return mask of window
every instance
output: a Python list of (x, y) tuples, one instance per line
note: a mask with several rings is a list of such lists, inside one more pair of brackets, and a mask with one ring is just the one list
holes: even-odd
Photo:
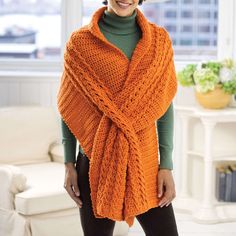
[(60, 14), (61, 0), (53, 0), (49, 1), (43, 0), (0, 0), (0, 58), (38, 58), (42, 59), (59, 57), (61, 45), (61, 18)]
[[(175, 43), (174, 45), (175, 55), (175, 60), (189, 60), (189, 58), (193, 58), (195, 60), (202, 60), (213, 59), (217, 58), (217, 43), (218, 37), (217, 33), (218, 19), (218, 9), (219, 11), (218, 1), (212, 0), (211, 1), (205, 0), (179, 0), (177, 5), (172, 5), (167, 2), (147, 4), (144, 3), (141, 7), (146, 17), (158, 25), (166, 27), (167, 30), (170, 34), (170, 36)], [(148, 11), (154, 11), (156, 17), (149, 17)], [(211, 4), (211, 7), (206, 6), (205, 4)], [(147, 8), (148, 12), (146, 12)], [(205, 46), (209, 46), (206, 48)]]
[(183, 0), (181, 1), (185, 4), (189, 4), (193, 3), (193, 0)]
[(176, 45), (176, 39), (174, 38), (172, 38), (172, 44), (175, 45)]
[(191, 25), (182, 25), (181, 30), (181, 32), (192, 32), (193, 30), (193, 26)]
[(177, 0), (171, 0), (167, 1), (167, 4), (176, 4), (177, 2)]
[(217, 33), (218, 29), (218, 28), (215, 24), (214, 29), (214, 33)]
[(166, 25), (165, 27), (168, 32), (176, 32), (177, 30), (176, 25)]
[(180, 45), (192, 45), (192, 40), (190, 39), (181, 39), (180, 41)]
[(210, 18), (211, 14), (210, 11), (202, 11), (202, 10), (198, 12), (198, 18)]
[(199, 0), (199, 4), (210, 4), (211, 2), (211, 0)]
[(210, 26), (208, 25), (199, 25), (198, 28), (198, 32), (203, 33), (209, 33), (210, 31)]
[(199, 39), (198, 41), (198, 45), (207, 46), (211, 45), (210, 44), (210, 41), (206, 39)]
[[(142, 6), (138, 6), (144, 13), (147, 18), (158, 25), (162, 26), (169, 25), (176, 25), (176, 31), (170, 34), (174, 47), (176, 60), (204, 60), (217, 58), (217, 54), (222, 55), (229, 54), (235, 46), (235, 41), (233, 35), (235, 28), (232, 33), (226, 29), (233, 25), (235, 17), (229, 17), (235, 12), (236, 8), (234, 0), (228, 0), (229, 4), (222, 0), (221, 1), (215, 0), (210, 1), (211, 5), (209, 6), (199, 2), (199, 0), (193, 0), (193, 3), (184, 4), (182, 0), (172, 0), (164, 2), (153, 2), (149, 4), (146, 0)], [(59, 32), (61, 27), (64, 34), (54, 32), (59, 42), (62, 34), (62, 46), (73, 28), (77, 28), (89, 21), (93, 12), (99, 7), (103, 6), (102, 1), (90, 0), (54, 0), (50, 1), (42, 0), (0, 0), (0, 35), (3, 31), (2, 22), (3, 17), (10, 15), (10, 12), (3, 13), (3, 7), (6, 12), (6, 3), (10, 7), (14, 2), (18, 2), (18, 8), (25, 2), (30, 3), (24, 10), (28, 12), (32, 3), (47, 12), (46, 6), (56, 3), (56, 9), (59, 14), (59, 18), (54, 26)], [(42, 49), (42, 53), (35, 57), (33, 56), (23, 60), (9, 58), (9, 60), (0, 57), (0, 70), (4, 71), (17, 69), (22, 70), (30, 68), (34, 71), (58, 71), (61, 67), (61, 61), (57, 54), (48, 54), (45, 57)], [(198, 25), (204, 24), (211, 26), (211, 33), (202, 35), (198, 34)], [(193, 13), (192, 18), (183, 18), (180, 13), (185, 9), (190, 9)], [(202, 19), (197, 16), (199, 11), (209, 11), (212, 17)], [(204, 39), (209, 39), (210, 46), (199, 45), (198, 40)], [(191, 45), (181, 45), (181, 40), (184, 38), (193, 40)], [(173, 10), (176, 17), (166, 17), (165, 13)], [(229, 37), (231, 40), (229, 45), (224, 44)], [(55, 52), (63, 51), (57, 45)], [(40, 17), (36, 13), (37, 8), (33, 7), (35, 16)], [(48, 60), (32, 60), (32, 58), (50, 59)], [(218, 28), (219, 27), (221, 34), (217, 38)], [(219, 14), (221, 19), (225, 19), (218, 22)], [(62, 10), (60, 13), (60, 6), (62, 2)], [(186, 28), (184, 25), (192, 25)], [(61, 16), (63, 24), (61, 26)], [(46, 40), (51, 40), (48, 36)], [(228, 8), (229, 5), (234, 7)], [(37, 5), (38, 2), (42, 3)], [(182, 32), (183, 28), (185, 32)], [(32, 50), (30, 47), (28, 50)]]
[(176, 15), (176, 11), (168, 11), (168, 9), (165, 13), (165, 17), (172, 18), (176, 18), (177, 14)]
[(184, 18), (192, 18), (193, 16), (193, 12), (191, 11), (182, 11), (181, 13), (181, 17)]

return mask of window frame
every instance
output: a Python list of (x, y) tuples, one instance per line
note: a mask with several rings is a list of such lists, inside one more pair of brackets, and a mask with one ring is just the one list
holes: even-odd
[[(5, 71), (9, 72), (10, 71), (16, 72), (17, 71), (30, 71), (36, 72), (34, 71), (43, 72), (58, 72), (62, 71), (63, 65), (63, 59), (65, 44), (70, 35), (73, 30), (82, 26), (83, 8), (83, 1), (73, 0), (68, 1), (62, 0), (61, 5), (61, 56), (57, 59), (0, 59), (0, 68), (1, 74)], [(236, 1), (232, 0), (228, 0), (226, 5), (224, 0), (219, 0), (218, 25), (218, 33), (217, 58), (222, 59), (227, 57), (231, 57), (236, 60)], [(188, 61), (178, 60), (174, 61), (178, 64), (190, 63), (188, 59)], [(225, 27), (225, 25), (232, 25), (232, 27)]]
[[(224, 4), (224, 0), (219, 0), (218, 2), (219, 6), (218, 19), (218, 29), (217, 42), (218, 40), (217, 47), (217, 56), (218, 60), (230, 57), (236, 60), (236, 1), (232, 0), (228, 0), (227, 4)], [(227, 25), (231, 25), (233, 27), (226, 27)]]

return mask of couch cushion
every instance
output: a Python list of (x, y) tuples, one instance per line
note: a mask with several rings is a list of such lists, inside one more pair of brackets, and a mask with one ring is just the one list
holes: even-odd
[(27, 178), (27, 189), (23, 192), (16, 194), (15, 199), (15, 205), (16, 211), (25, 215), (29, 215), (43, 213), (65, 209), (77, 207), (76, 203), (71, 199), (69, 195), (66, 191), (63, 186), (65, 173), (64, 168), (64, 164), (51, 162), (46, 163), (23, 165), (19, 166), (22, 172)]
[(55, 145), (51, 145), (51, 147), (49, 151), (50, 154), (53, 161), (55, 162), (64, 163), (64, 149), (63, 144), (57, 143), (53, 144)]
[[(50, 155), (52, 156), (52, 160), (56, 162), (64, 163), (65, 159), (64, 161), (64, 148), (63, 144), (59, 143), (54, 143), (56, 144), (51, 145), (51, 147), (49, 151)], [(76, 144), (76, 156), (79, 152), (79, 145)], [(78, 144), (78, 140), (76, 140), (77, 142)]]
[(60, 128), (58, 120), (58, 116), (52, 107), (42, 107), (37, 105), (35, 106), (16, 106), (4, 107), (0, 108), (0, 138), (1, 142), (0, 155), (0, 163), (11, 164), (19, 165), (18, 164), (38, 163), (42, 162), (51, 161), (50, 156), (48, 152), (50, 145), (54, 142), (60, 139)]

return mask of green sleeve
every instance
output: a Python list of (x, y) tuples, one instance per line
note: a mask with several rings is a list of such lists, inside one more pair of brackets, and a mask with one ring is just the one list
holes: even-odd
[(173, 137), (174, 119), (173, 104), (172, 102), (164, 115), (157, 120), (157, 127), (159, 142), (160, 160), (160, 164), (159, 168), (161, 169), (165, 168), (166, 169), (173, 169), (172, 155), (173, 147)]
[(67, 125), (61, 117), (62, 138), (62, 143), (64, 147), (64, 163), (66, 163), (71, 162), (76, 163), (76, 139), (72, 132), (70, 130)]

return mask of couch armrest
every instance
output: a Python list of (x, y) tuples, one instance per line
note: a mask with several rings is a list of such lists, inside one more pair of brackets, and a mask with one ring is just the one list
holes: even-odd
[(50, 155), (53, 162), (65, 163), (64, 162), (64, 155), (63, 144), (62, 144), (58, 142), (54, 142), (54, 143), (50, 145), (49, 150), (49, 155)]
[(3, 164), (5, 165), (0, 165), (0, 184), (1, 188), (0, 195), (0, 208), (13, 210), (14, 208), (14, 199), (16, 194), (25, 190), (26, 188), (26, 184), (27, 180), (26, 176), (22, 173), (19, 167), (11, 165)]

